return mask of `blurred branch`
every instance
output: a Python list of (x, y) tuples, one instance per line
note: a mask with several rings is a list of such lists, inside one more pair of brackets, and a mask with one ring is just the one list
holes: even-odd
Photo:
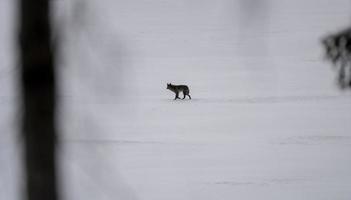
[(331, 61), (337, 70), (338, 85), (339, 85), (341, 89), (351, 88), (351, 28), (347, 29), (339, 32), (328, 36), (322, 40), (326, 53), (326, 58)]

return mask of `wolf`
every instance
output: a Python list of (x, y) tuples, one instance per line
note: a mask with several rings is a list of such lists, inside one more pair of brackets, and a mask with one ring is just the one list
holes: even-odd
[(167, 89), (168, 89), (175, 93), (175, 95), (176, 95), (174, 100), (179, 99), (180, 99), (179, 96), (179, 92), (183, 92), (183, 98), (184, 100), (187, 95), (191, 100), (191, 96), (189, 94), (189, 87), (186, 85), (172, 85), (171, 83), (167, 83)]

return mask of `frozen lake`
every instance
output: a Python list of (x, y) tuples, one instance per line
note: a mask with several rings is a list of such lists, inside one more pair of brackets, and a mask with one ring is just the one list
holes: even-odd
[[(351, 200), (351, 133), (351, 93), (339, 91), (334, 82), (334, 72), (329, 63), (323, 60), (323, 51), (320, 41), (321, 37), (350, 25), (350, 1), (304, 0), (236, 0), (204, 1), (138, 0), (126, 1), (104, 0), (58, 0), (54, 6), (58, 29), (62, 37), (63, 49), (60, 63), (61, 99), (60, 117), (61, 145), (60, 151), (62, 190), (63, 199), (106, 200), (114, 199), (167, 200), (230, 200), (234, 199), (253, 200), (331, 200)], [(1, 25), (10, 29), (1, 33), (0, 41), (7, 47), (0, 50), (0, 88), (3, 92), (0, 98), (0, 162), (0, 199), (15, 200), (20, 198), (18, 185), (22, 183), (19, 162), (15, 102), (16, 98), (14, 60), (12, 43), (11, 0), (0, 1)], [(165, 88), (169, 82), (189, 85), (192, 100), (173, 100), (174, 94)]]

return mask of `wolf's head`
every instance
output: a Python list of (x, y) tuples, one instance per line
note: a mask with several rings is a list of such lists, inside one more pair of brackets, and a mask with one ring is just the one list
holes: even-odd
[(171, 83), (167, 83), (167, 89), (170, 89), (172, 85)]

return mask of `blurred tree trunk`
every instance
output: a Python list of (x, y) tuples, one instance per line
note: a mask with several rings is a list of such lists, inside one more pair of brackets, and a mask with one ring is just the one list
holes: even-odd
[(55, 109), (56, 103), (55, 96), (56, 92), (55, 79), (55, 63), (51, 39), (50, 16), (50, 0), (19, 0), (19, 35), (21, 67), (20, 78), (22, 97), (23, 114), (22, 119), (22, 136), (24, 140), (24, 161), (26, 177), (26, 198), (29, 200), (57, 200), (56, 162), (55, 153), (56, 146)]

